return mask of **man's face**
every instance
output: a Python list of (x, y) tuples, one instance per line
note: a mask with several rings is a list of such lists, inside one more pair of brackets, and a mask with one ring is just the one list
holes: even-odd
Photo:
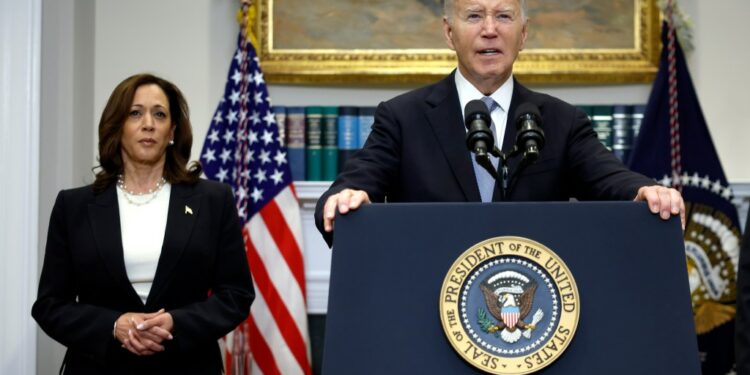
[(495, 90), (511, 76), (513, 64), (519, 52), (523, 49), (527, 35), (527, 24), (523, 17), (519, 0), (455, 0), (450, 20), (444, 18), (444, 35), (449, 47), (456, 52), (461, 73), (476, 87), (487, 95)]

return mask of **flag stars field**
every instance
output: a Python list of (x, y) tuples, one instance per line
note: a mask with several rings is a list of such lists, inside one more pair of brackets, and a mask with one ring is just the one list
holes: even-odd
[(223, 149), (221, 154), (219, 158), (222, 160), (222, 164), (226, 164), (230, 159), (231, 161), (231, 150), (224, 148), (226, 149)]
[(273, 174), (271, 176), (272, 181), (273, 179), (274, 185), (277, 185), (282, 182), (283, 178), (283, 174), (280, 170), (276, 169), (275, 169)]
[(250, 120), (252, 121), (253, 125), (257, 125), (260, 121), (260, 115), (257, 111), (253, 111), (251, 115)]
[(265, 182), (267, 178), (266, 176), (266, 172), (262, 169), (259, 169), (255, 174), (254, 176), (255, 178), (258, 182), (259, 183)]
[(262, 138), (263, 141), (265, 145), (267, 145), (272, 142), (273, 142), (273, 133), (269, 131), (264, 131)]
[(201, 158), (204, 162), (204, 164), (207, 164), (212, 162), (216, 160), (215, 154), (214, 150), (209, 148), (210, 149), (207, 149)]
[(236, 105), (240, 100), (240, 93), (237, 91), (233, 91), (229, 98), (229, 99), (232, 103), (232, 105)]
[(253, 80), (257, 86), (264, 84), (264, 80), (263, 75), (260, 71), (256, 71), (253, 76)]
[(228, 170), (227, 170), (223, 168), (219, 168), (219, 170), (217, 174), (216, 172), (215, 178), (220, 181), (223, 182), (227, 179)]
[(269, 111), (268, 110), (263, 118), (263, 121), (265, 121), (268, 127), (269, 126), (276, 124), (276, 122), (274, 114)]
[(237, 121), (237, 111), (231, 110), (230, 111), (227, 116), (227, 120), (230, 125)]
[(261, 161), (261, 165), (262, 164), (270, 163), (271, 161), (270, 156), (270, 152), (265, 150), (261, 150), (259, 157)]
[(263, 190), (256, 188), (254, 188), (252, 194), (252, 198), (254, 202), (257, 202), (261, 200), (263, 195)]
[(216, 142), (219, 141), (218, 132), (219, 134), (218, 130), (212, 130), (208, 136), (207, 139), (211, 141), (211, 145), (212, 144)]
[(234, 80), (235, 85), (239, 84), (242, 79), (242, 74), (237, 70), (235, 70), (233, 75), (232, 76), (232, 80)]
[(697, 172), (692, 174), (685, 172), (677, 178), (673, 179), (666, 175), (664, 175), (662, 179), (657, 181), (660, 185), (667, 187), (677, 186), (681, 181), (683, 186), (689, 186), (702, 189), (711, 192), (728, 200), (734, 196), (730, 186), (725, 186), (719, 178), (714, 182), (708, 174), (701, 178)]
[(284, 164), (287, 162), (286, 157), (286, 153), (281, 151), (282, 150), (278, 150), (276, 156), (275, 154), (274, 159), (279, 166)]

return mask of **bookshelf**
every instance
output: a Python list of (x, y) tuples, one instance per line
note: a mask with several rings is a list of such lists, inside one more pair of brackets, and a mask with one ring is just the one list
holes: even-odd
[[(303, 234), (307, 288), (308, 314), (323, 314), (327, 313), (328, 286), (330, 274), (331, 251), (323, 240), (315, 225), (314, 218), (315, 207), (318, 199), (328, 188), (332, 182), (326, 181), (296, 181), (295, 186), (300, 205), (303, 228)], [(738, 209), (742, 229), (750, 205), (750, 182), (731, 183), (735, 195), (734, 202)]]

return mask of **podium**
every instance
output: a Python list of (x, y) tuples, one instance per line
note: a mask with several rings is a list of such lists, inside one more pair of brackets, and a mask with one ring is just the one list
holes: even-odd
[(623, 202), (529, 202), (525, 203), (449, 203), (371, 204), (336, 219), (323, 360), (323, 374), (480, 374), (484, 373), (464, 360), (451, 345), (443, 329), (439, 310), (441, 286), (454, 261), (465, 251), (481, 241), (500, 236), (519, 236), (539, 242), (556, 253), (574, 276), (580, 299), (580, 311), (577, 329), (567, 348), (554, 362), (540, 370), (538, 374), (701, 374), (679, 218), (664, 221), (649, 212), (645, 203)]

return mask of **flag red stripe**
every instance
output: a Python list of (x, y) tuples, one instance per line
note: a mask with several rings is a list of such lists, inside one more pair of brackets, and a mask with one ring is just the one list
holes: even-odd
[(271, 375), (280, 374), (279, 368), (278, 368), (271, 351), (269, 347), (257, 326), (252, 314), (247, 320), (248, 332), (251, 350), (253, 354), (253, 358), (264, 375)]
[(275, 321), (284, 340), (300, 366), (306, 374), (310, 373), (310, 365), (307, 356), (307, 349), (302, 334), (275, 286), (272, 282), (267, 270), (250, 238), (247, 230), (244, 230), (245, 244), (247, 251), (247, 256), (250, 267), (258, 289), (257, 293), (261, 293)]
[(225, 374), (233, 374), (232, 360), (233, 356), (229, 350), (225, 350), (224, 353)]
[(267, 227), (269, 232), (297, 282), (304, 298), (306, 299), (306, 295), (304, 275), (304, 265), (301, 251), (297, 242), (275, 200), (272, 200), (259, 211)]

